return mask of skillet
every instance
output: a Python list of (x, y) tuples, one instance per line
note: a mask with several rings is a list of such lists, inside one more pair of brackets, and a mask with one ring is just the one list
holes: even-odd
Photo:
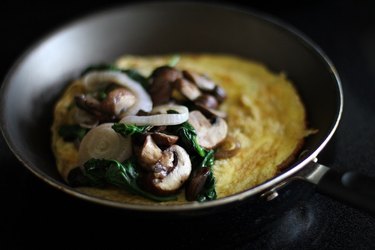
[[(259, 14), (246, 12), (225, 6), (191, 3), (148, 3), (115, 8), (86, 17), (63, 27), (43, 39), (28, 50), (14, 65), (4, 80), (1, 90), (0, 116), (3, 135), (12, 151), (25, 166), (36, 175), (51, 185), (79, 198), (106, 205), (143, 212), (178, 212), (207, 211), (246, 200), (262, 199), (271, 200), (277, 197), (278, 191), (293, 180), (300, 179), (316, 184), (318, 190), (372, 212), (375, 211), (374, 195), (368, 190), (375, 189), (373, 180), (355, 173), (336, 173), (328, 168), (317, 163), (315, 159), (331, 138), (338, 125), (343, 107), (343, 96), (339, 78), (333, 65), (320, 49), (299, 32), (277, 20)], [(182, 52), (194, 52), (229, 53), (253, 59), (264, 63), (273, 71), (285, 71), (294, 83), (302, 98), (306, 107), (310, 127), (318, 128), (320, 132), (306, 140), (301, 157), (278, 175), (262, 184), (246, 191), (218, 200), (201, 204), (191, 204), (165, 207), (125, 204), (94, 198), (78, 192), (64, 183), (58, 175), (50, 147), (50, 140), (46, 133), (50, 127), (52, 119), (52, 107), (62, 89), (88, 65), (99, 62), (109, 62), (124, 54), (159, 54)]]

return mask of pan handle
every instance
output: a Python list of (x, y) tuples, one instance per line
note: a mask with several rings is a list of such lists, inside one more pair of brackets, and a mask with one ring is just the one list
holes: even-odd
[(375, 215), (375, 179), (366, 176), (354, 171), (340, 172), (327, 167), (316, 162), (311, 162), (302, 176), (300, 175), (303, 179), (316, 185), (317, 190), (321, 193), (349, 204), (360, 209), (365, 210), (374, 215)]

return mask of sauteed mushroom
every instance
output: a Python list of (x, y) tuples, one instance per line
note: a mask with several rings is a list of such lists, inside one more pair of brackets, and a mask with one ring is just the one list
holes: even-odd
[(221, 103), (226, 99), (227, 95), (224, 89), (221, 87), (217, 85), (216, 85), (212, 92), (212, 93), (216, 98), (219, 102), (220, 103)]
[(227, 125), (224, 119), (217, 117), (213, 124), (199, 111), (191, 111), (189, 117), (189, 123), (193, 126), (196, 131), (198, 139), (198, 143), (203, 147), (210, 149), (214, 148), (226, 138), (228, 129)]
[(163, 147), (168, 147), (175, 144), (179, 138), (178, 136), (174, 135), (170, 135), (158, 132), (153, 132), (155, 133), (151, 133), (152, 138), (158, 146)]
[(172, 83), (176, 81), (177, 79), (182, 77), (182, 76), (181, 72), (174, 68), (167, 66), (163, 66), (154, 70), (151, 76), (151, 84), (149, 90), (148, 90), (151, 96), (154, 105), (164, 104), (168, 102), (169, 101), (172, 94)]
[(216, 85), (212, 80), (205, 76), (192, 72), (185, 70), (183, 72), (183, 76), (190, 81), (196, 84), (199, 88), (200, 89), (207, 91), (212, 91), (215, 87)]
[(179, 189), (188, 178), (191, 172), (192, 167), (191, 162), (189, 156), (185, 150), (181, 147), (177, 145), (174, 145), (163, 151), (162, 156), (158, 162), (153, 166), (153, 172), (148, 173), (145, 180), (145, 186), (152, 192), (161, 195), (165, 195), (169, 194), (174, 193)]
[(216, 109), (218, 107), (218, 103), (217, 99), (213, 96), (208, 94), (204, 94), (200, 96), (195, 100), (195, 104), (198, 104), (208, 109)]
[(210, 168), (208, 167), (202, 167), (204, 168), (200, 168), (193, 172), (192, 177), (187, 186), (186, 191), (186, 199), (189, 201), (194, 201), (202, 190), (210, 173)]
[(162, 156), (162, 151), (155, 143), (150, 134), (149, 136), (146, 136), (145, 140), (142, 146), (139, 150), (135, 150), (137, 154), (140, 165), (145, 168), (148, 169), (152, 166), (156, 164)]
[(100, 103), (100, 107), (102, 111), (109, 114), (113, 114), (117, 116), (119, 116), (120, 115), (122, 111), (126, 110), (132, 106), (136, 101), (136, 97), (130, 91), (125, 88), (116, 88), (108, 93), (107, 97)]
[(185, 79), (181, 78), (179, 79), (177, 79), (174, 84), (177, 90), (179, 90), (183, 96), (184, 96), (191, 101), (193, 101), (199, 97), (200, 95), (201, 97), (201, 92), (196, 85), (192, 83)]
[(136, 102), (136, 98), (130, 91), (125, 88), (116, 88), (108, 93), (105, 99), (101, 102), (93, 97), (92, 96), (83, 94), (75, 96), (75, 102), (78, 107), (83, 110), (96, 117), (99, 121), (103, 122), (107, 122), (115, 120), (121, 113), (131, 107)]
[(219, 117), (225, 119), (227, 116), (226, 112), (221, 111), (216, 109), (211, 108), (207, 108), (207, 107), (202, 105), (198, 103), (197, 105), (196, 103), (196, 108), (200, 111), (209, 119), (216, 119), (214, 118)]
[(99, 116), (101, 115), (100, 106), (100, 102), (96, 99), (95, 98), (88, 95), (82, 94), (74, 96), (74, 99), (77, 106), (79, 108), (95, 116)]

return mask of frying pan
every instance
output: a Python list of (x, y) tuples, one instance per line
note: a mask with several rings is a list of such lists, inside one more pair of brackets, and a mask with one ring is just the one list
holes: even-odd
[[(170, 3), (147, 3), (131, 5), (111, 9), (94, 14), (68, 24), (42, 39), (22, 55), (8, 73), (1, 87), (0, 117), (2, 133), (11, 150), (24, 165), (37, 176), (52, 186), (76, 197), (97, 203), (139, 212), (197, 213), (210, 211), (245, 201), (255, 204), (260, 201), (271, 202), (278, 196), (279, 192), (293, 181), (302, 180), (315, 184), (319, 191), (375, 214), (374, 180), (356, 173), (338, 173), (318, 163), (317, 156), (332, 137), (339, 122), (343, 107), (343, 95), (338, 75), (333, 65), (320, 49), (299, 32), (278, 20), (260, 14), (247, 12), (227, 6), (192, 3)], [(137, 54), (141, 55), (186, 52), (198, 53), (202, 52), (234, 54), (264, 63), (274, 72), (284, 71), (294, 83), (305, 105), (308, 116), (309, 126), (318, 129), (318, 133), (308, 138), (305, 143), (300, 157), (273, 178), (255, 187), (237, 194), (210, 202), (168, 206), (151, 206), (120, 203), (97, 198), (81, 193), (65, 184), (58, 174), (50, 147), (50, 128), (52, 120), (52, 108), (63, 88), (88, 65), (101, 62), (110, 62), (124, 54)]]

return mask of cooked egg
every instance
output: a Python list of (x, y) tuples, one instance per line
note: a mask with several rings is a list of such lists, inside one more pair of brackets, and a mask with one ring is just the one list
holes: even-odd
[[(220, 108), (227, 113), (227, 119), (229, 135), (240, 143), (240, 150), (236, 155), (230, 158), (216, 161), (214, 167), (214, 173), (216, 180), (216, 191), (219, 198), (234, 194), (256, 186), (273, 177), (277, 174), (281, 166), (285, 166), (296, 154), (309, 130), (306, 127), (306, 117), (303, 104), (296, 90), (284, 73), (273, 73), (262, 64), (235, 56), (211, 54), (181, 54), (180, 60), (176, 66), (178, 68), (207, 75), (227, 92), (227, 98)], [(81, 83), (78, 79), (70, 85), (63, 94), (55, 107), (52, 131), (52, 147), (57, 160), (57, 167), (61, 175), (65, 178), (70, 170), (78, 165), (78, 152), (77, 147), (74, 143), (64, 141), (58, 134), (58, 128), (63, 124), (74, 124), (74, 114), (76, 110), (73, 104), (75, 95), (84, 91)], [(133, 68), (147, 76), (157, 67), (168, 63), (170, 56), (124, 56), (116, 62), (117, 66), (124, 69)], [(111, 189), (79, 188), (82, 192), (116, 201), (134, 203), (161, 204), (130, 194), (123, 190)], [(182, 193), (178, 202), (186, 202)], [(167, 204), (173, 204), (177, 202), (170, 202)]]

